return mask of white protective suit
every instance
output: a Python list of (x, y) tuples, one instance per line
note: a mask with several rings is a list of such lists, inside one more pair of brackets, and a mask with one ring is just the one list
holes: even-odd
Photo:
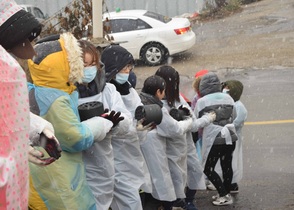
[[(112, 139), (112, 143), (114, 155), (115, 165), (115, 185), (114, 198), (112, 204), (111, 203), (112, 210), (119, 210), (126, 209), (137, 210), (141, 210), (142, 206), (141, 199), (139, 195), (139, 189), (143, 187), (150, 188), (146, 186), (146, 179), (149, 179), (148, 183), (150, 183), (150, 175), (148, 170), (140, 148), (140, 144), (135, 124), (135, 121), (133, 121), (133, 125), (129, 125), (129, 129), (127, 133), (123, 134), (113, 134)], [(121, 95), (125, 106), (132, 115), (132, 119), (134, 119), (134, 115), (136, 108), (140, 105), (142, 105), (141, 100), (138, 94), (134, 88), (130, 88), (130, 93), (127, 95)]]
[[(192, 118), (187, 118), (189, 119), (177, 122), (174, 118), (170, 123), (163, 123), (162, 121), (162, 126), (157, 128), (159, 136), (164, 136), (168, 139), (166, 140), (167, 146), (167, 151), (168, 163), (170, 170), (173, 183), (177, 199), (178, 198), (185, 198), (185, 189), (187, 181), (187, 149), (186, 132), (190, 130), (192, 126)], [(166, 100), (162, 100), (164, 106), (167, 110), (169, 112), (171, 108), (168, 105)], [(182, 103), (176, 103), (175, 106), (177, 107), (184, 103), (184, 98), (180, 98)], [(172, 122), (175, 126), (171, 126)]]
[(242, 132), (242, 128), (247, 118), (247, 111), (243, 103), (239, 100), (240, 101), (236, 101), (234, 106), (236, 111), (236, 117), (233, 122), (233, 123), (235, 127), (238, 138), (235, 149), (233, 153), (232, 167), (233, 169), (233, 176), (232, 183), (237, 183), (242, 179), (243, 175), (243, 152), (242, 147), (243, 141)]
[[(206, 189), (205, 181), (205, 177), (203, 172), (203, 168), (199, 159), (197, 155), (195, 145), (192, 138), (192, 133), (190, 132), (195, 132), (200, 128), (202, 128), (210, 124), (210, 119), (206, 116), (201, 117), (203, 118), (197, 119), (196, 118), (189, 106), (182, 96), (180, 96), (180, 101), (175, 104), (176, 108), (182, 105), (190, 110), (190, 112), (192, 115), (192, 123), (191, 128), (187, 131), (185, 135), (186, 149), (186, 153), (181, 153), (178, 154), (183, 156), (182, 159), (186, 158), (186, 166), (182, 166), (182, 170), (186, 170), (185, 173), (186, 178), (182, 181), (186, 180), (182, 184), (182, 185), (184, 189), (187, 185), (190, 189), (202, 190), (200, 189)], [(183, 197), (176, 197), (179, 198), (185, 198)], [(184, 154), (187, 156), (185, 157), (184, 158)]]
[[(178, 122), (171, 117), (165, 107), (163, 107), (162, 112), (163, 116), (162, 121), (156, 128), (148, 132), (145, 140), (141, 144), (141, 148), (149, 170), (151, 176), (152, 184), (152, 196), (158, 200), (167, 201), (172, 201), (176, 200), (176, 196), (170, 171), (168, 164), (168, 160), (166, 151), (167, 149), (167, 143), (168, 137), (175, 136), (182, 134), (186, 131), (186, 127), (189, 126), (189, 122), (183, 123)], [(159, 131), (161, 135), (157, 135)], [(168, 130), (165, 128), (169, 128)]]
[(87, 102), (96, 101), (102, 102), (105, 109), (113, 110), (117, 112), (120, 111), (124, 119), (114, 128), (111, 131), (103, 140), (98, 142), (94, 142), (90, 148), (83, 152), (83, 159), (85, 164), (87, 181), (94, 195), (96, 203), (97, 209), (106, 210), (110, 207), (113, 198), (114, 184), (114, 165), (113, 148), (111, 144), (111, 138), (113, 133), (117, 133), (115, 134), (120, 135), (127, 133), (132, 122), (131, 118), (131, 114), (127, 111), (121, 98), (115, 87), (107, 82), (102, 92), (96, 95), (84, 98), (79, 98), (78, 104), (82, 104)]

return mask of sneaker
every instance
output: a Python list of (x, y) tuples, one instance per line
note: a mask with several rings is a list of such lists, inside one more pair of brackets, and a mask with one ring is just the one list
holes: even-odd
[(172, 210), (186, 210), (186, 204), (185, 199), (177, 199), (173, 205)]
[(213, 200), (217, 200), (219, 198), (219, 194), (215, 194), (217, 195), (213, 195), (212, 198)]
[(239, 193), (239, 191), (238, 184), (236, 183), (232, 183), (230, 187), (230, 193), (233, 194), (231, 193), (235, 194), (233, 193)]
[(212, 202), (214, 204), (212, 205), (220, 206), (229, 205), (233, 203), (233, 200), (230, 194), (228, 194), (222, 197), (220, 197), (216, 200)]
[(197, 210), (197, 209), (193, 203), (194, 202), (187, 202), (186, 206), (186, 210)]
[(172, 207), (172, 210), (187, 210), (185, 208), (181, 207)]
[(210, 190), (215, 191), (216, 189), (214, 185), (210, 182), (208, 182), (207, 185), (206, 185), (208, 190)]

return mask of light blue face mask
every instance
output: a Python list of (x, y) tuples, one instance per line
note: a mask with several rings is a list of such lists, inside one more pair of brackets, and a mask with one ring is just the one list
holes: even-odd
[(97, 73), (97, 66), (91, 66), (87, 67), (84, 67), (84, 77), (82, 78), (82, 82), (85, 83), (90, 83), (95, 77)]
[(116, 76), (115, 80), (120, 84), (124, 84), (127, 80), (128, 82), (129, 74), (123, 73), (117, 73)]

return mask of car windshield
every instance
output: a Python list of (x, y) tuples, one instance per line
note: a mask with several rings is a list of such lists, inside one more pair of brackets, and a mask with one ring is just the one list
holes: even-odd
[(152, 12), (148, 11), (143, 15), (157, 20), (158, 20), (164, 23), (167, 23), (172, 20), (171, 19), (170, 17), (159, 14)]

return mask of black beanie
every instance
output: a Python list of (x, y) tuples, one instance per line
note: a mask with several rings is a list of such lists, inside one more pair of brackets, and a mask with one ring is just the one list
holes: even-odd
[(0, 45), (2, 45), (6, 50), (9, 49), (13, 48), (13, 47), (27, 39), (30, 41), (34, 40), (41, 32), (42, 26), (39, 22), (31, 13), (27, 12), (24, 10), (20, 10), (17, 12), (5, 21), (0, 27)]
[(127, 64), (131, 64), (134, 63), (133, 55), (124, 48), (118, 45), (111, 45), (109, 46), (103, 50), (101, 57), (101, 62), (104, 63), (105, 67), (106, 78), (106, 82), (108, 82), (112, 79), (113, 79), (116, 74), (124, 68)]

